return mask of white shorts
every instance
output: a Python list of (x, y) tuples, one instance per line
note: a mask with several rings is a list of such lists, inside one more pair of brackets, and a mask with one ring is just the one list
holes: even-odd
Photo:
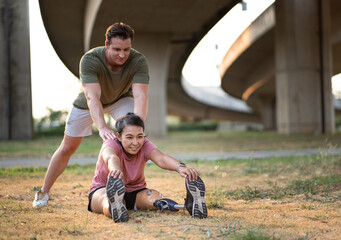
[[(77, 137), (83, 137), (92, 135), (92, 129), (93, 121), (90, 114), (90, 111), (86, 109), (80, 109), (73, 106), (71, 110), (68, 115), (66, 123), (65, 132), (66, 136)], [(134, 99), (130, 97), (126, 97), (121, 99), (112, 105), (108, 107), (104, 108), (104, 113), (108, 113), (115, 120), (128, 113), (134, 111)]]

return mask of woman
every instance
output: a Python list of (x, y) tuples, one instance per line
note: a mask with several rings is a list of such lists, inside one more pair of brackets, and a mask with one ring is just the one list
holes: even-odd
[[(186, 208), (193, 217), (198, 218), (207, 218), (207, 210), (204, 198), (205, 190), (205, 186), (203, 182), (199, 177), (200, 173), (196, 170), (190, 168), (173, 158), (163, 153), (150, 141), (145, 138), (144, 131), (144, 123), (140, 117), (132, 113), (128, 114), (118, 119), (115, 126), (116, 130), (116, 139), (109, 139), (104, 142), (101, 149), (96, 166), (95, 174), (90, 189), (88, 210), (97, 213), (101, 213), (108, 217), (112, 217), (115, 222), (124, 222), (129, 220), (127, 209), (141, 210), (154, 209), (175, 211)], [(161, 168), (166, 170), (177, 171), (181, 176), (186, 178), (186, 185), (187, 195), (185, 201), (185, 205), (180, 205), (170, 199), (162, 198), (162, 196), (158, 191), (146, 188), (146, 184), (144, 174), (144, 170), (146, 163), (149, 159)]]

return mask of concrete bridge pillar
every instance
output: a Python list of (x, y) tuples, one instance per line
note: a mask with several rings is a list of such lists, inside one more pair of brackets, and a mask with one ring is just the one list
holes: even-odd
[(170, 35), (166, 34), (140, 33), (139, 31), (134, 38), (133, 47), (140, 51), (145, 55), (149, 63), (150, 78), (149, 93), (149, 106), (148, 115), (146, 123), (146, 132), (149, 136), (156, 137), (165, 137), (167, 132), (166, 125), (167, 106), (166, 102), (167, 96), (167, 84), (168, 70), (170, 55)]
[(275, 4), (276, 12), (275, 42), (276, 52), (276, 85), (277, 125), (279, 133), (285, 134), (312, 133), (324, 133), (329, 134), (334, 133), (334, 114), (332, 98), (331, 84), (332, 62), (331, 57), (329, 0), (277, 0)]
[(257, 101), (259, 108), (260, 115), (262, 120), (262, 125), (263, 123), (264, 130), (275, 130), (276, 128), (276, 117), (275, 98), (272, 96), (258, 96)]
[(23, 139), (31, 139), (33, 136), (33, 127), (31, 93), (30, 53), (29, 26), (29, 11), (28, 0), (4, 0), (0, 2), (0, 89), (1, 102), (0, 100), (0, 140)]

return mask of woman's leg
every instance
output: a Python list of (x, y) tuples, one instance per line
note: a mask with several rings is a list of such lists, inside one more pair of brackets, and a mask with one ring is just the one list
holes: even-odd
[(149, 210), (147, 209), (153, 210), (157, 210), (157, 208), (153, 205), (156, 200), (158, 200), (162, 199), (162, 195), (158, 191), (151, 189), (146, 189), (137, 193), (136, 198), (136, 206), (138, 210)]
[(112, 217), (109, 208), (109, 203), (106, 192), (106, 188), (103, 188), (99, 189), (93, 194), (91, 202), (91, 210), (96, 213), (104, 214), (106, 216), (110, 218)]

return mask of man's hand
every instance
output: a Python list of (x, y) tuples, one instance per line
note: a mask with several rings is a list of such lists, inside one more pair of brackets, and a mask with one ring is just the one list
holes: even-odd
[(115, 138), (115, 134), (114, 131), (105, 126), (105, 127), (100, 128), (99, 130), (99, 134), (100, 136), (103, 140), (104, 141), (108, 139), (113, 139)]

